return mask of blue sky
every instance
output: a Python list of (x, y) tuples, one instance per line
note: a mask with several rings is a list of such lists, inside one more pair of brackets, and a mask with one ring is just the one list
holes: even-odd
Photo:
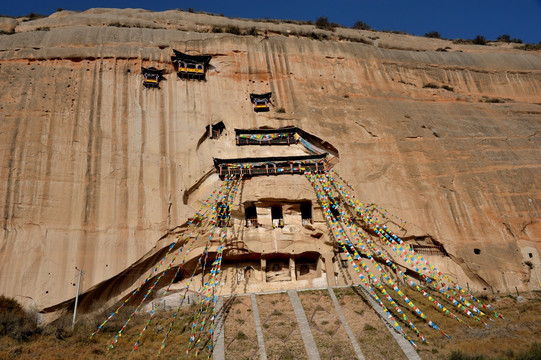
[(541, 42), (541, 0), (438, 0), (419, 0), (415, 1), (399, 0), (374, 0), (370, 1), (356, 0), (332, 0), (328, 1), (314, 0), (288, 1), (284, 0), (264, 1), (259, 0), (243, 1), (206, 0), (198, 2), (192, 1), (144, 1), (136, 0), (82, 1), (65, 0), (51, 1), (47, 0), (41, 1), (37, 0), (15, 1), (5, 0), (0, 6), (0, 15), (23, 15), (33, 12), (48, 15), (60, 8), (79, 11), (97, 7), (124, 8), (140, 8), (157, 11), (192, 8), (196, 11), (205, 11), (232, 17), (308, 20), (314, 20), (321, 16), (325, 16), (331, 21), (350, 27), (358, 20), (363, 21), (375, 29), (404, 31), (416, 35), (422, 35), (430, 31), (438, 31), (444, 38), (473, 38), (477, 35), (481, 35), (490, 40), (496, 39), (499, 35), (508, 34), (513, 38), (519, 38), (525, 42), (536, 43)]

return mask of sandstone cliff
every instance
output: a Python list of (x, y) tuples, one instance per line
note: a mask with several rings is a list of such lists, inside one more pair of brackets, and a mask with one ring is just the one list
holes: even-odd
[[(296, 126), (335, 146), (341, 157), (335, 169), (352, 184), (362, 202), (375, 202), (409, 222), (403, 238), (443, 245), (452, 260), (441, 261), (441, 267), (479, 291), (502, 291), (540, 289), (541, 210), (541, 54), (494, 46), (455, 45), (444, 40), (344, 29), (331, 33), (301, 25), (231, 20), (213, 16), (172, 11), (154, 13), (141, 10), (94, 9), (81, 13), (63, 12), (29, 22), (6, 20), (1, 23), (12, 35), (0, 35), (0, 123), (0, 293), (14, 297), (40, 309), (49, 308), (75, 297), (76, 266), (85, 270), (81, 293), (98, 288), (106, 301), (125, 294), (159, 257), (161, 249), (175, 237), (171, 230), (184, 223), (219, 181), (211, 175), (194, 193), (183, 195), (213, 169), (213, 157), (265, 156), (271, 149), (242, 149), (235, 146), (233, 128), (244, 128)], [(178, 80), (170, 61), (172, 49), (213, 56), (206, 82)], [(142, 88), (141, 66), (166, 69), (160, 91)], [(280, 180), (281, 190), (272, 196), (307, 199), (310, 185)], [(254, 114), (248, 94), (273, 91), (273, 105), (268, 113)], [(198, 143), (207, 125), (221, 121), (227, 126), (222, 137)], [(211, 32), (212, 28), (232, 25), (255, 29), (245, 36)], [(251, 188), (255, 200), (265, 198), (265, 186)]]

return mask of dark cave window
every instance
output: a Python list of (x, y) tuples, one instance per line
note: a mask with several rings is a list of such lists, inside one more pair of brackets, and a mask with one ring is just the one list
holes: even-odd
[(307, 224), (312, 222), (312, 206), (311, 202), (302, 202), (300, 206), (302, 222), (303, 225)]
[(481, 250), (477, 248), (474, 248), (474, 252), (477, 256), (478, 255), (481, 253)]
[(301, 264), (300, 267), (299, 271), (299, 275), (304, 275), (309, 274), (310, 270), (309, 266), (306, 264)]
[(249, 227), (258, 227), (257, 209), (255, 205), (253, 204), (247, 205), (249, 204), (245, 205), (245, 214), (246, 226)]
[(181, 273), (183, 272), (177, 272), (179, 273), (175, 274), (175, 279), (174, 277), (173, 283), (176, 283), (182, 281), (184, 278), (183, 274)]
[(533, 254), (531, 253), (528, 254), (530, 259), (531, 258), (533, 257)]
[(273, 228), (277, 228), (278, 227), (282, 228), (284, 227), (283, 214), (282, 207), (280, 206), (272, 206), (271, 211), (271, 213)]

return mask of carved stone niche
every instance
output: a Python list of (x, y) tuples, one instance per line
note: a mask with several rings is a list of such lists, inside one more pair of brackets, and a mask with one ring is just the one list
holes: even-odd
[(282, 257), (272, 257), (266, 259), (266, 282), (271, 282), (290, 281), (292, 280), (291, 276), (290, 265), (289, 257), (280, 256)]

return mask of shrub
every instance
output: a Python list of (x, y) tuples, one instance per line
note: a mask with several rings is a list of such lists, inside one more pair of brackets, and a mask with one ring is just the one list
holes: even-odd
[(365, 30), (369, 30), (371, 27), (369, 25), (362, 21), (356, 21), (352, 27), (354, 29)]
[(364, 331), (373, 331), (377, 329), (375, 328), (369, 324), (365, 324), (364, 329)]
[(234, 25), (229, 25), (224, 28), (224, 32), (231, 33), (231, 34), (240, 35), (241, 33), (240, 28), (238, 26)]
[(508, 34), (504, 34), (499, 36), (498, 35), (497, 42), (507, 42), (507, 43), (511, 42), (511, 39), (509, 35)]
[(439, 32), (435, 31), (432, 31), (425, 33), (424, 37), (431, 38), (439, 38), (437, 39), (441, 38), (441, 36)]
[(27, 16), (29, 19), (30, 20), (34, 20), (44, 18), (48, 16), (40, 14), (32, 12), (27, 15)]
[(424, 88), (438, 89), (441, 87), (437, 85), (432, 83), (426, 83), (428, 84), (424, 84), (423, 87)]
[(7, 336), (19, 341), (23, 341), (28, 340), (31, 336), (39, 331), (36, 323), (36, 319), (29, 315), (15, 299), (10, 298), (0, 295), (0, 336)]
[(442, 85), (441, 88), (446, 90), (449, 91), (453, 92), (454, 90), (454, 88), (450, 86), (446, 85)]
[(531, 345), (530, 349), (520, 353), (516, 358), (518, 360), (528, 360), (541, 359), (541, 343), (536, 342)]
[(327, 34), (323, 33), (319, 33), (313, 32), (311, 34), (312, 39), (317, 40), (324, 40), (328, 39), (328, 38)]
[(537, 51), (541, 50), (541, 41), (537, 44), (533, 44), (527, 43), (523, 45), (515, 47), (518, 49), (529, 51)]
[(275, 111), (278, 113), (284, 113), (287, 111), (282, 107), (279, 108)]
[(316, 19), (315, 24), (316, 28), (327, 30), (334, 31), (337, 26), (338, 28), (338, 24), (330, 22), (329, 21), (327, 17), (320, 17)]
[(449, 359), (450, 360), (482, 360), (485, 358), (481, 355), (469, 355), (465, 354), (460, 351), (453, 351), (450, 356)]
[(480, 35), (478, 35), (472, 40), (473, 44), (480, 45), (486, 45), (487, 43), (487, 41), (485, 37)]
[(496, 98), (485, 98), (481, 101), (487, 103), (505, 103), (505, 101), (504, 99)]

